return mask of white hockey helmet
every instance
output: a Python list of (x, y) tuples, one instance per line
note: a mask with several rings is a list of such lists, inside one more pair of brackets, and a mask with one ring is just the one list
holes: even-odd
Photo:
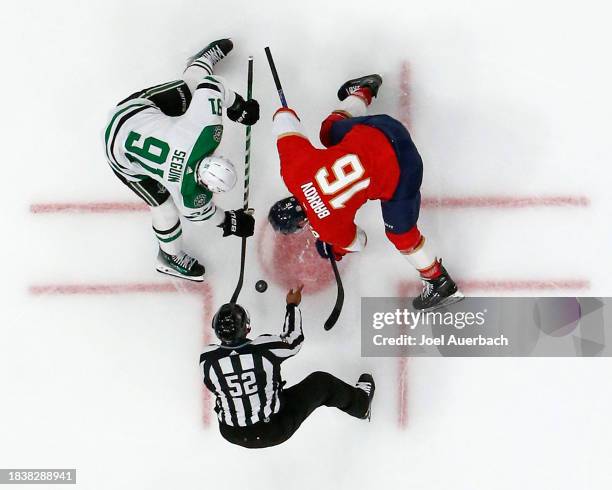
[(203, 159), (198, 166), (196, 172), (196, 179), (199, 184), (205, 186), (213, 193), (221, 193), (229, 191), (234, 187), (237, 181), (237, 176), (234, 166), (229, 160), (222, 156), (216, 156), (212, 155)]

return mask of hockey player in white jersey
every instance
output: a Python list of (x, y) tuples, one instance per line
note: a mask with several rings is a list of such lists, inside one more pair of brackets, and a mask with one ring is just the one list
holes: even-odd
[(213, 67), (233, 49), (233, 43), (228, 38), (213, 42), (190, 59), (181, 80), (158, 85), (136, 93), (121, 102), (113, 111), (104, 134), (106, 155), (109, 163), (117, 177), (150, 206), (154, 232), (159, 243), (157, 271), (195, 281), (203, 281), (205, 268), (182, 250), (180, 216), (195, 222), (211, 220), (223, 230), (223, 236), (235, 235), (241, 237), (252, 236), (254, 228), (254, 218), (244, 210), (223, 211), (213, 203), (213, 194), (230, 191), (237, 182), (236, 170), (230, 161), (214, 153), (221, 140), (223, 131), (222, 114), (224, 109), (229, 119), (245, 125), (253, 125), (259, 118), (259, 106), (256, 100), (246, 100), (229, 88), (223, 79), (213, 74)]

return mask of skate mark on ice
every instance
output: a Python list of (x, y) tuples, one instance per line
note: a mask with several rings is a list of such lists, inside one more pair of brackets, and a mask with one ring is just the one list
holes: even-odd
[(407, 127), (409, 131), (412, 130), (412, 110), (411, 103), (412, 105), (411, 92), (411, 75), (410, 64), (405, 60), (400, 67), (400, 72), (398, 106), (399, 115), (398, 119)]

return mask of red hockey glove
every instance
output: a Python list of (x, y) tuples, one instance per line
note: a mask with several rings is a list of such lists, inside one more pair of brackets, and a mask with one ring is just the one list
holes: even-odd
[(322, 258), (327, 259), (331, 258), (333, 256), (336, 261), (340, 261), (345, 254), (349, 252), (344, 249), (331, 245), (318, 239), (316, 242), (317, 251)]

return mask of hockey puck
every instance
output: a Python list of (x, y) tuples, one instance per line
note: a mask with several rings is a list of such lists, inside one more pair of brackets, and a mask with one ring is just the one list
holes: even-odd
[(268, 285), (266, 281), (264, 280), (258, 280), (255, 285), (255, 287), (256, 291), (262, 293), (266, 291), (268, 287)]

